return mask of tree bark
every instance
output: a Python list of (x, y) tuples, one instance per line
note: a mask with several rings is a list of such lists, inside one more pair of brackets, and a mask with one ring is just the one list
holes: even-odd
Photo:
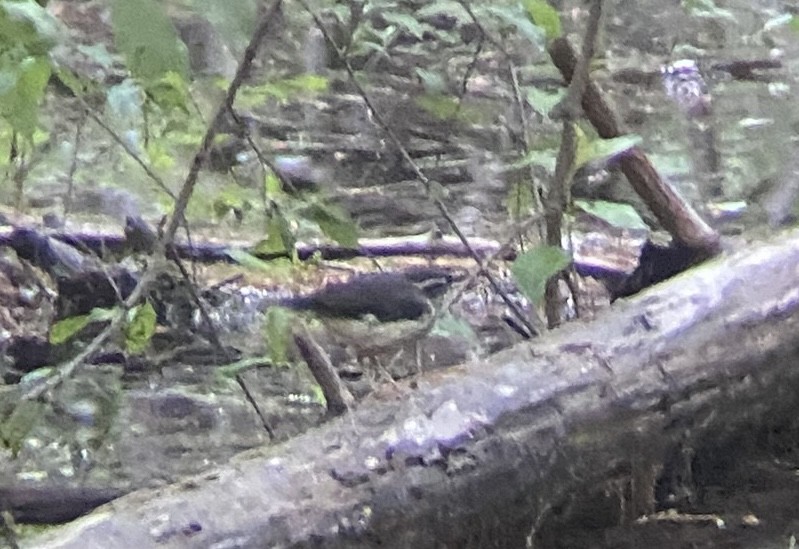
[(627, 481), (638, 486), (631, 499), (645, 512), (660, 465), (679, 443), (725, 432), (798, 405), (799, 368), (794, 367), (799, 338), (799, 232), (791, 232), (708, 263), (629, 300), (622, 300), (594, 322), (573, 322), (538, 339), (499, 353), (488, 360), (425, 375), (379, 392), (353, 412), (286, 443), (239, 456), (228, 466), (170, 487), (132, 493), (22, 546), (59, 548), (110, 547), (524, 547), (551, 509), (585, 487)]

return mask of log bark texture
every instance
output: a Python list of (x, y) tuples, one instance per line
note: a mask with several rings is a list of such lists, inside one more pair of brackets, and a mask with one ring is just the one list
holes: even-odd
[[(655, 471), (679, 441), (715, 435), (797, 406), (799, 371), (794, 362), (799, 345), (799, 231), (723, 256), (635, 297), (620, 301), (596, 321), (573, 323), (485, 360), (433, 373), (385, 389), (353, 412), (284, 444), (242, 455), (226, 467), (166, 488), (132, 493), (22, 546), (58, 548), (113, 547), (522, 547), (550, 509), (584, 487)], [(650, 493), (645, 485), (642, 508)]]

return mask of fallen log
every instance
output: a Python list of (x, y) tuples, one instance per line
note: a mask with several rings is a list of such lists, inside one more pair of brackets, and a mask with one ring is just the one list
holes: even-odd
[(93, 547), (525, 547), (551, 509), (585, 487), (616, 481), (650, 479), (636, 488), (634, 512), (646, 512), (660, 465), (678, 444), (738, 428), (768, 414), (797, 408), (799, 372), (794, 363), (799, 343), (799, 231), (718, 258), (632, 299), (620, 301), (597, 321), (573, 323), (483, 361), (428, 374), (381, 391), (352, 412), (284, 444), (241, 455), (228, 466), (165, 488), (140, 491), (123, 497), (70, 524), (20, 544), (24, 547), (74, 548)]

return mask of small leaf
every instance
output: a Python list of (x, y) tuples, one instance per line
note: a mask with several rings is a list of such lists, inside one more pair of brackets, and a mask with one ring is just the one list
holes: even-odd
[(433, 335), (447, 337), (447, 338), (458, 337), (463, 338), (472, 344), (479, 344), (479, 338), (470, 324), (463, 319), (455, 316), (449, 313), (445, 313), (436, 321), (431, 333)]
[(422, 40), (426, 27), (412, 16), (396, 12), (392, 12), (387, 10), (380, 15), (389, 23), (406, 30), (419, 40)]
[(95, 322), (103, 322), (110, 321), (118, 310), (116, 308), (108, 309), (95, 308), (89, 314), (70, 317), (57, 322), (51, 327), (49, 337), (49, 342), (54, 345), (58, 345), (67, 341), (76, 335), (88, 325)]
[(71, 317), (58, 321), (51, 327), (49, 337), (49, 342), (54, 345), (62, 344), (70, 339), (86, 327), (90, 322), (90, 315), (80, 315)]
[(482, 6), (476, 6), (473, 8), (476, 15), (480, 18), (486, 16), (492, 17), (509, 26), (514, 28), (533, 45), (543, 50), (546, 44), (546, 35), (544, 31), (527, 17), (525, 12), (517, 6), (511, 7), (491, 4), (487, 4)]
[(189, 110), (188, 106), (191, 100), (189, 91), (188, 82), (176, 72), (170, 72), (146, 87), (149, 95), (157, 105), (166, 110), (173, 109), (177, 109), (185, 114), (189, 114)]
[(511, 271), (521, 292), (533, 303), (538, 303), (543, 298), (547, 280), (567, 267), (572, 260), (567, 253), (560, 248), (549, 246), (541, 246), (517, 257), (512, 266)]
[(623, 229), (640, 230), (648, 230), (648, 227), (635, 209), (630, 204), (616, 203), (598, 200), (594, 201), (582, 200), (575, 200), (575, 206), (589, 214), (602, 220), (614, 227)]
[(266, 313), (264, 325), (264, 334), (270, 359), (274, 364), (282, 364), (289, 361), (289, 351), (292, 340), (291, 326), (298, 321), (297, 316), (289, 310), (283, 307), (270, 307)]
[(565, 95), (565, 90), (559, 90), (551, 92), (532, 87), (527, 90), (527, 101), (533, 110), (543, 116), (548, 117), (552, 109), (559, 103), (560, 103)]
[(325, 235), (337, 242), (344, 247), (353, 249), (358, 247), (358, 231), (357, 226), (348, 213), (338, 206), (325, 204), (318, 202), (313, 202), (307, 211), (308, 217), (316, 222)]
[(151, 339), (155, 332), (157, 321), (157, 316), (154, 308), (148, 300), (147, 302), (135, 307), (128, 312), (128, 321), (125, 328), (125, 345), (128, 352), (134, 354), (138, 354), (144, 351), (150, 343)]
[(558, 12), (544, 0), (523, 0), (523, 4), (533, 23), (544, 30), (547, 38), (550, 41), (562, 35), (561, 23)]
[(577, 151), (574, 166), (575, 171), (591, 162), (604, 161), (620, 154), (638, 145), (642, 142), (642, 138), (637, 135), (624, 135), (619, 137), (607, 139), (596, 139), (590, 142), (582, 132), (578, 132)]
[(272, 267), (270, 263), (262, 260), (243, 250), (239, 249), (229, 249), (226, 253), (232, 260), (248, 269), (257, 270), (267, 272), (271, 271)]
[(43, 403), (38, 401), (24, 400), (17, 404), (9, 417), (5, 418), (0, 425), (0, 436), (4, 445), (12, 451), (14, 457), (16, 457), (20, 449), (25, 438), (44, 414), (47, 406)]
[(522, 181), (513, 183), (509, 192), (506, 203), (507, 209), (510, 216), (515, 219), (525, 216), (534, 211), (535, 205), (532, 188), (532, 182), (528, 181)]
[(292, 255), (295, 250), (296, 240), (292, 232), (288, 221), (279, 210), (274, 210), (271, 214), (267, 227), (267, 231), (266, 238), (257, 243), (254, 248), (254, 253), (268, 255)]
[(416, 103), (422, 108), (431, 114), (442, 120), (448, 120), (455, 116), (458, 112), (460, 102), (454, 97), (441, 94), (427, 94), (416, 99)]
[(218, 379), (232, 379), (250, 370), (266, 367), (278, 366), (271, 361), (268, 357), (262, 356), (256, 356), (242, 359), (219, 367), (214, 370), (215, 377)]

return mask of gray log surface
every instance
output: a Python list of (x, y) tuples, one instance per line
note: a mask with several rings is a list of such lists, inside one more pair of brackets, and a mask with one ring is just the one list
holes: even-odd
[(637, 467), (655, 468), (688, 430), (694, 438), (733, 429), (766, 414), (796, 406), (799, 369), (794, 366), (799, 337), (799, 232), (789, 232), (719, 258), (629, 300), (621, 301), (595, 321), (572, 323), (528, 344), (519, 345), (483, 361), (428, 374), (380, 391), (354, 411), (288, 442), (242, 455), (225, 467), (170, 487), (131, 493), (74, 522), (21, 544), (25, 547), (71, 548), (158, 547), (521, 547), (539, 517), (571, 492), (627, 475)]

